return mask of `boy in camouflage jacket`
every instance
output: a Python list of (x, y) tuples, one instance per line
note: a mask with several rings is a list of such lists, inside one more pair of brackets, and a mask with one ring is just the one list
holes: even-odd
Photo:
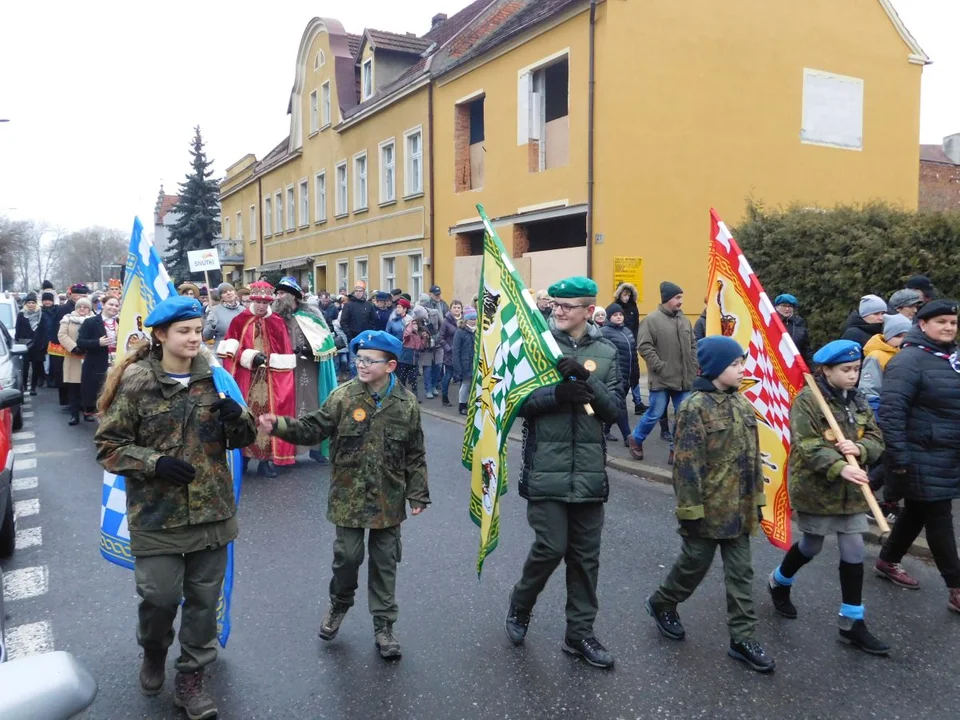
[(675, 607), (691, 596), (707, 574), (718, 546), (723, 561), (728, 613), (727, 621), (731, 639), (728, 654), (759, 672), (771, 672), (776, 665), (755, 638), (757, 622), (752, 596), (753, 572), (749, 537), (758, 529), (765, 498), (755, 410), (738, 391), (743, 375), (744, 350), (733, 339), (719, 336), (701, 339), (696, 350), (701, 373), (689, 398), (682, 404), (677, 415), (673, 479), (683, 543), (681, 554), (663, 584), (647, 601), (646, 608), (665, 637), (682, 641), (686, 635)]
[(419, 515), (430, 503), (424, 445), (419, 406), (415, 396), (396, 381), (394, 373), (402, 347), (400, 341), (384, 331), (365, 331), (351, 341), (351, 349), (356, 358), (358, 377), (333, 391), (320, 409), (298, 419), (261, 415), (261, 429), (297, 445), (313, 445), (330, 438), (332, 467), (328, 503), (328, 519), (336, 525), (333, 571), (330, 587), (330, 605), (318, 633), (323, 640), (334, 640), (349, 608), (353, 605), (359, 570), (364, 558), (364, 532), (369, 529), (368, 601), (374, 622), (375, 642), (383, 658), (400, 658), (400, 645), (392, 631), (399, 612), (395, 599), (396, 567), (401, 560), (400, 524), (406, 519), (405, 504), (409, 502), (413, 516)]

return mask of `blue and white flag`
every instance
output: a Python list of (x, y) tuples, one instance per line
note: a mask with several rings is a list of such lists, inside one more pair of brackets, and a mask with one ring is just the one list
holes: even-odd
[[(128, 252), (121, 310), (118, 322), (116, 362), (120, 362), (124, 354), (141, 340), (148, 338), (142, 324), (156, 304), (175, 294), (175, 289), (151, 240), (144, 236), (140, 218), (135, 218)], [(104, 559), (133, 571), (134, 561), (130, 548), (130, 535), (127, 522), (125, 478), (105, 472), (103, 478), (100, 551)], [(225, 648), (230, 632), (230, 611), (234, 570), (234, 548), (231, 542), (226, 549), (228, 553), (226, 571), (217, 610), (217, 631), (220, 644)], [(218, 392), (245, 406), (245, 401), (233, 377), (214, 361), (212, 367), (214, 384)], [(227, 451), (227, 460), (233, 479), (235, 499), (239, 505), (242, 486), (242, 459), (240, 450)]]

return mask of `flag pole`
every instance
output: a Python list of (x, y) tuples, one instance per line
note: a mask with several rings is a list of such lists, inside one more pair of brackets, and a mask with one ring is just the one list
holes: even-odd
[[(808, 372), (803, 374), (807, 385), (811, 390), (819, 406), (836, 438), (837, 442), (843, 442), (845, 438), (832, 412), (815, 380), (811, 374)], [(882, 533), (886, 534), (890, 532), (890, 527), (869, 485), (869, 484), (858, 484), (876, 520), (878, 526)], [(851, 455), (844, 455), (845, 459), (848, 465), (859, 468), (860, 466), (855, 457)]]

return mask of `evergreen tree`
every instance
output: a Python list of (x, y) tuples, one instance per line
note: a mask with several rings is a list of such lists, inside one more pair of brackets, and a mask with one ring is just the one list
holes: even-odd
[[(190, 279), (187, 251), (213, 248), (214, 239), (220, 234), (219, 182), (213, 178), (213, 161), (207, 159), (199, 126), (197, 125), (190, 149), (192, 170), (180, 186), (180, 199), (175, 209), (180, 217), (170, 231), (170, 245), (165, 258), (165, 266), (177, 285)], [(211, 274), (211, 282), (215, 281), (219, 273), (215, 272)], [(199, 278), (203, 274), (194, 274)]]

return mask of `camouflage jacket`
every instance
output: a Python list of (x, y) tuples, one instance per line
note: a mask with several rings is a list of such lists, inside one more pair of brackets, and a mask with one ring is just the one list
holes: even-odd
[(711, 381), (699, 378), (695, 382), (693, 392), (681, 405), (676, 418), (673, 482), (677, 501), (677, 520), (701, 520), (700, 537), (716, 539), (731, 539), (754, 533), (759, 525), (757, 508), (765, 505), (764, 484), (759, 446), (757, 421), (753, 406), (738, 392), (725, 393), (717, 390)]
[[(131, 531), (154, 531), (220, 521), (231, 518), (236, 512), (232, 478), (226, 460), (226, 449), (246, 446), (256, 439), (256, 423), (248, 409), (235, 423), (223, 424), (209, 408), (218, 398), (208, 360), (202, 353), (193, 360), (188, 387), (167, 375), (158, 360), (150, 358), (133, 363), (125, 369), (116, 398), (104, 415), (95, 436), (98, 462), (109, 472), (126, 477), (128, 523)], [(196, 468), (196, 477), (188, 486), (180, 486), (155, 476), (156, 461), (162, 456), (171, 456), (188, 462)]]
[[(791, 450), (789, 460), (789, 495), (791, 506), (799, 512), (820, 515), (850, 515), (868, 511), (868, 505), (859, 487), (841, 478), (840, 473), (846, 462), (835, 446), (836, 440), (811, 390), (805, 387), (795, 398), (790, 413), (791, 435)], [(846, 439), (854, 440), (860, 448), (859, 462), (863, 466), (876, 463), (884, 450), (884, 442), (873, 412), (862, 393), (850, 391), (845, 400), (822, 381), (818, 380), (821, 391), (828, 403)]]
[(397, 382), (378, 408), (367, 386), (357, 378), (333, 391), (321, 408), (298, 419), (280, 418), (273, 434), (294, 444), (312, 446), (327, 438), (331, 440), (332, 471), (328, 499), (328, 520), (341, 527), (381, 529), (396, 526), (406, 519), (405, 505), (408, 500), (413, 508), (430, 504), (424, 443), (419, 406), (414, 395)]

